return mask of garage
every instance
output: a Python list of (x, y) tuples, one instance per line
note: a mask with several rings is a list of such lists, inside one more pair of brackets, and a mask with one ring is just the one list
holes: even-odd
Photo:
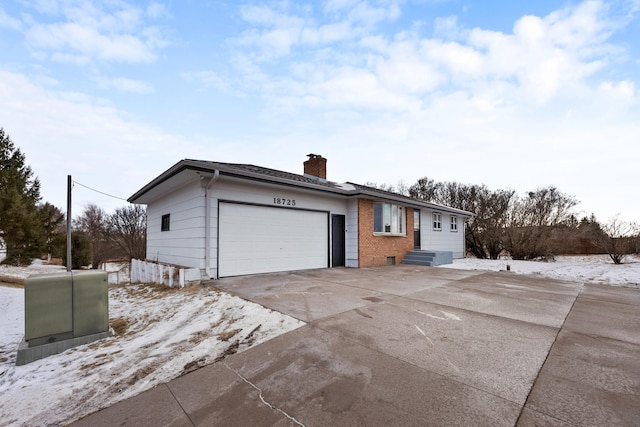
[(224, 277), (251, 274), (319, 268), (327, 268), (329, 257), (328, 212), (323, 212), (233, 203), (229, 202), (220, 202), (219, 207), (218, 266), (219, 276)]

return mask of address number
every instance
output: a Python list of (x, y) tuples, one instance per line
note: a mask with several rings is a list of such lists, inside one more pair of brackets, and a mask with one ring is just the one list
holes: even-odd
[(295, 199), (281, 198), (274, 197), (273, 202), (277, 205), (296, 206), (296, 202)]

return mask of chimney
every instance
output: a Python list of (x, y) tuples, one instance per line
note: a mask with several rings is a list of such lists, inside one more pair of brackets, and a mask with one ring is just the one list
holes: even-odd
[(326, 166), (327, 160), (320, 155), (312, 154), (308, 154), (309, 159), (304, 162), (304, 175), (319, 178), (322, 180), (326, 180)]

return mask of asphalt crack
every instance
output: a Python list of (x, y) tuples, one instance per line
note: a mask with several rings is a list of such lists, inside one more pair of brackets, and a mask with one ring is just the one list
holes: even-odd
[(275, 406), (269, 402), (264, 398), (262, 389), (250, 381), (241, 374), (236, 370), (232, 369), (226, 362), (222, 362), (223, 365), (232, 372), (236, 374), (240, 379), (253, 388), (259, 393), (259, 397), (262, 403), (267, 406), (271, 409), (276, 411), (280, 413), (286, 417), (299, 426), (306, 427), (303, 423), (299, 421), (294, 417), (290, 415), (283, 410)]

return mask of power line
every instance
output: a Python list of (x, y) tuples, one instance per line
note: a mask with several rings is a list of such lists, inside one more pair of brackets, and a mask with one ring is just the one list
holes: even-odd
[(81, 186), (92, 191), (102, 194), (106, 196), (121, 200), (125, 201), (129, 201), (128, 200), (123, 198), (106, 193), (87, 186), (78, 182), (74, 180), (73, 183)]

